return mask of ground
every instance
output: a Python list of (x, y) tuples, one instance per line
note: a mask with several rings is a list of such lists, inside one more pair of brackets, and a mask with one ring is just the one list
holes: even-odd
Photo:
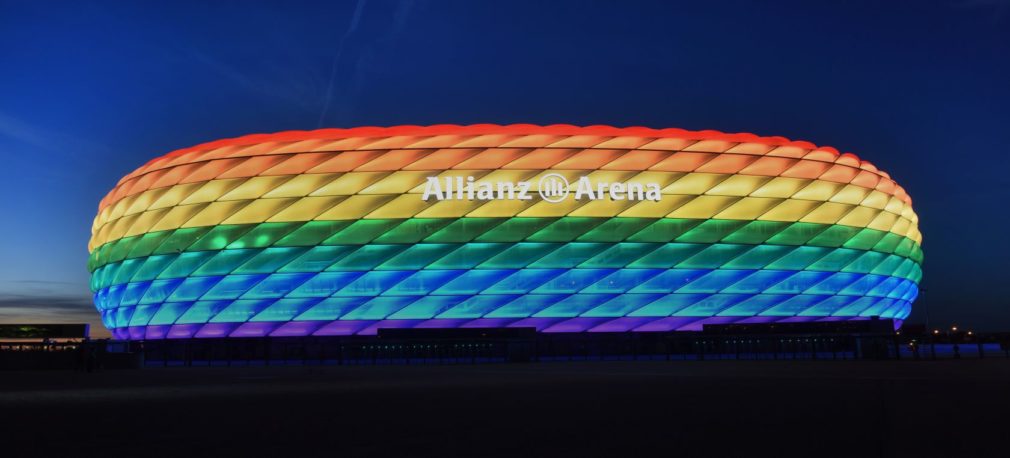
[(917, 361), (629, 361), (467, 365), (327, 366), (164, 368), (88, 373), (56, 371), (0, 373), (0, 448), (5, 456), (387, 456), (403, 457), (486, 456), (506, 457), (607, 456), (861, 456), (1005, 456), (1010, 413), (1010, 358), (978, 360)]

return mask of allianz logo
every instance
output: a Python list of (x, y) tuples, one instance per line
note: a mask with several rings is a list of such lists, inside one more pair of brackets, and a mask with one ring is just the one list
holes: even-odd
[(565, 177), (556, 173), (550, 173), (541, 177), (534, 187), (532, 182), (527, 181), (511, 182), (478, 182), (473, 176), (461, 177), (427, 177), (422, 200), (476, 200), (480, 201), (501, 200), (532, 200), (534, 191), (538, 193), (542, 200), (551, 203), (563, 202), (574, 190), (574, 200), (601, 200), (660, 201), (662, 197), (660, 184), (654, 183), (626, 182), (593, 182), (586, 176), (580, 177), (573, 188)]

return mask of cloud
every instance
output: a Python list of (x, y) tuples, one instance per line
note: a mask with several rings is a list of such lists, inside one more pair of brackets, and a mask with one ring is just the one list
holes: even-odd
[(93, 337), (107, 337), (109, 334), (102, 324), (100, 316), (89, 298), (70, 296), (42, 296), (6, 294), (0, 296), (0, 323), (11, 324), (68, 323), (87, 323), (91, 325), (91, 333)]
[(0, 137), (5, 137), (26, 145), (48, 150), (64, 150), (70, 147), (80, 149), (82, 146), (94, 150), (111, 150), (107, 146), (101, 143), (75, 136), (68, 135), (65, 131), (60, 129), (44, 128), (24, 121), (0, 110)]
[(83, 291), (88, 291), (89, 287), (86, 283), (53, 280), (27, 279), (6, 279), (0, 281), (0, 300), (7, 298), (13, 298), (17, 299), (38, 297), (49, 298), (71, 298), (89, 300), (87, 296), (78, 295)]
[(6, 137), (27, 145), (49, 150), (57, 149), (59, 146), (53, 139), (49, 132), (22, 121), (12, 116), (0, 111), (0, 137)]
[(370, 72), (375, 71), (376, 63), (382, 61), (388, 49), (399, 37), (405, 29), (412, 11), (418, 8), (413, 0), (402, 0), (393, 4), (383, 3), (370, 10), (372, 18), (378, 18), (378, 24), (374, 21), (361, 32), (357, 32), (359, 24), (366, 13), (364, 1), (358, 1), (350, 23), (344, 34), (338, 39), (323, 100), (323, 105), (318, 118), (317, 127), (322, 127), (329, 121), (336, 120), (337, 126), (351, 119), (354, 109), (354, 99), (369, 79)]
[(41, 317), (54, 318), (61, 318), (66, 316), (85, 317), (89, 319), (98, 318), (98, 314), (89, 298), (68, 296), (41, 296), (19, 295), (1, 295), (0, 300), (0, 321), (8, 321), (19, 318), (30, 319)]
[[(16, 166), (19, 170), (13, 173), (25, 173), (30, 171), (31, 175), (40, 179), (56, 180), (76, 176), (80, 170), (85, 170), (92, 165), (87, 154), (68, 154), (67, 151), (80, 151), (85, 150), (91, 153), (110, 151), (104, 144), (68, 134), (59, 128), (51, 128), (34, 124), (0, 110), (0, 144), (4, 148), (3, 153), (7, 159), (6, 166), (1, 172), (12, 173)], [(75, 166), (62, 168), (52, 167), (43, 161), (39, 161), (33, 158), (40, 154), (57, 155), (64, 161)]]
[[(244, 70), (226, 60), (196, 49), (179, 51), (194, 61), (246, 91), (259, 97), (278, 100), (284, 103), (299, 106), (306, 108), (315, 106), (318, 98), (318, 85), (306, 79), (302, 72), (295, 72), (291, 71), (292, 64), (267, 60), (259, 62), (253, 70)], [(299, 68), (305, 68), (304, 62), (296, 62), (293, 66)]]
[(356, 5), (348, 28), (338, 41), (335, 54), (332, 63), (330, 75), (324, 97), (324, 103), (318, 120), (317, 127), (322, 127), (329, 109), (334, 90), (334, 86), (338, 71), (338, 65), (344, 50), (347, 39), (357, 30), (364, 8), (365, 0), (359, 0)]

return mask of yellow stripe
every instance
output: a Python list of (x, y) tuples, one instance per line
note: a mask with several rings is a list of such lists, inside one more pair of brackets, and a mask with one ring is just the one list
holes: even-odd
[(660, 202), (596, 200), (576, 202), (571, 195), (564, 203), (541, 203), (535, 189), (530, 190), (532, 201), (423, 201), (420, 197), (430, 171), (362, 172), (269, 176), (213, 180), (150, 190), (124, 199), (105, 209), (96, 217), (89, 246), (93, 247), (127, 236), (175, 228), (274, 221), (341, 220), (361, 218), (458, 217), (505, 217), (512, 216), (553, 217), (564, 216), (706, 218), (782, 221), (798, 221), (866, 227), (893, 232), (920, 242), (917, 217), (912, 208), (896, 197), (862, 187), (815, 180), (724, 174), (645, 171), (509, 170), (480, 171), (450, 170), (438, 173), (438, 178), (475, 176), (477, 183), (530, 181), (535, 187), (540, 177), (548, 173), (557, 173), (567, 178), (573, 190), (580, 176), (588, 176), (592, 182), (618, 182), (659, 183), (665, 196)]
[[(266, 197), (334, 196), (338, 195), (422, 193), (427, 172), (401, 172), (354, 172), (346, 174), (311, 174), (307, 175), (214, 180), (151, 190), (124, 199), (100, 213), (96, 219), (96, 228), (115, 219), (149, 209), (222, 200), (239, 200)], [(631, 172), (598, 171), (587, 174), (592, 181), (625, 181), (633, 183), (658, 183), (666, 194), (742, 196), (786, 198), (846, 203), (881, 208), (916, 222), (917, 218), (909, 206), (900, 200), (880, 191), (870, 191), (857, 186), (812, 180), (704, 173), (650, 172), (639, 173)], [(485, 171), (452, 171), (439, 173), (439, 178), (474, 175), (477, 183), (495, 183), (499, 181), (536, 181), (545, 173), (560, 173), (572, 182), (586, 173), (579, 171), (534, 171), (500, 170), (489, 173)]]

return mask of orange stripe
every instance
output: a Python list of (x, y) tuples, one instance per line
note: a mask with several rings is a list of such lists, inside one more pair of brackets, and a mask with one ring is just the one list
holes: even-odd
[(722, 154), (698, 167), (695, 171), (707, 173), (716, 173), (735, 174), (743, 168), (756, 160), (757, 156), (742, 155)]
[(840, 183), (849, 183), (855, 178), (859, 171), (860, 170), (838, 164), (834, 165), (827, 171), (819, 177), (821, 180), (832, 181)]
[(308, 170), (308, 173), (340, 173), (350, 171), (378, 157), (384, 153), (383, 151), (346, 151), (338, 154), (334, 157), (313, 168)]
[(418, 160), (402, 168), (408, 170), (442, 170), (449, 169), (475, 154), (480, 149), (459, 148), (461, 149), (440, 149), (419, 160)]
[(740, 171), (740, 173), (752, 175), (757, 175), (778, 176), (799, 161), (795, 159), (778, 157), (762, 157), (752, 163)]
[(392, 150), (371, 161), (356, 168), (355, 171), (383, 171), (398, 170), (423, 157), (428, 154), (428, 150)]
[(329, 158), (333, 157), (333, 153), (299, 153), (290, 155), (288, 159), (273, 167), (265, 171), (263, 175), (289, 175), (300, 174), (314, 167), (319, 165)]
[(613, 161), (601, 167), (603, 170), (644, 170), (656, 164), (660, 161), (670, 156), (669, 152), (662, 151), (632, 150), (622, 155)]
[(538, 169), (546, 169), (574, 155), (579, 150), (575, 149), (565, 149), (541, 148), (533, 151), (501, 167), (503, 169), (529, 169), (533, 170)]
[(492, 148), (482, 152), (471, 158), (456, 165), (453, 169), (497, 169), (508, 163), (513, 161), (526, 154), (531, 150), (523, 148)]
[(819, 176), (829, 169), (832, 165), (828, 163), (813, 161), (801, 161), (786, 171), (782, 172), (780, 176), (787, 177), (813, 179)]
[[(910, 200), (902, 188), (886, 181), (887, 175), (854, 155), (802, 141), (791, 141), (782, 137), (761, 137), (751, 134), (730, 134), (714, 131), (688, 131), (680, 129), (618, 128), (606, 126), (579, 127), (568, 125), (535, 126), (526, 124), (506, 125), (481, 124), (468, 126), (445, 125), (425, 126), (370, 127), (281, 132), (273, 134), (259, 134), (211, 142), (175, 151), (150, 161), (122, 179), (100, 204), (100, 210), (125, 197), (148, 189), (227, 176), (254, 176), (276, 166), (268, 175), (283, 174), (338, 172), (353, 170), (393, 170), (405, 167), (425, 167), (440, 168), (462, 157), (454, 168), (497, 168), (507, 164), (510, 169), (520, 167), (545, 168), (576, 155), (595, 158), (614, 153), (608, 147), (623, 146), (643, 148), (624, 152), (624, 156), (599, 167), (607, 169), (643, 169), (678, 171), (731, 171), (740, 163), (755, 161), (733, 156), (719, 157), (709, 165), (702, 158), (679, 153), (648, 165), (650, 155), (661, 154), (642, 150), (694, 151), (701, 154), (727, 151), (757, 156), (764, 154), (759, 167), (743, 164), (743, 169), (751, 173), (770, 172), (773, 157), (817, 159), (870, 172), (877, 177), (840, 167), (831, 168), (802, 162), (780, 175), (813, 178), (830, 169), (824, 179), (870, 187), (878, 180), (877, 189)], [(484, 151), (467, 160), (461, 148), (503, 147), (550, 148), (555, 151), (534, 152), (524, 157), (514, 153), (501, 160), (501, 152)], [(447, 150), (428, 160), (441, 162), (415, 164), (423, 148), (440, 148)], [(592, 148), (597, 146), (601, 149), (560, 153), (561, 148)], [(217, 166), (191, 164), (217, 160)], [(360, 149), (369, 151), (353, 151), (364, 155), (355, 157), (347, 149)], [(275, 158), (285, 156), (283, 165), (278, 165)], [(399, 151), (381, 154), (385, 148)], [(313, 158), (329, 159), (315, 164)], [(236, 159), (244, 155), (251, 159)]]
[(718, 154), (712, 153), (679, 152), (673, 154), (668, 158), (650, 167), (648, 170), (682, 172), (689, 172), (696, 169), (705, 163), (715, 158)]
[(625, 150), (605, 149), (585, 149), (556, 164), (555, 167), (559, 169), (582, 170), (594, 170), (602, 167), (616, 160), (623, 159), (627, 157), (622, 157), (622, 153), (627, 156), (638, 152), (636, 151), (623, 152)]

